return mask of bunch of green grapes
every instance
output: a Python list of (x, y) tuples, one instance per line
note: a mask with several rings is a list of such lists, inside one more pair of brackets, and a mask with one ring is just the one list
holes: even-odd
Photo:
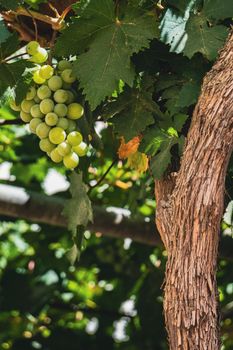
[[(87, 151), (87, 145), (83, 142), (83, 138), (81, 132), (77, 131), (76, 120), (82, 117), (84, 112), (83, 108), (79, 103), (75, 102), (75, 95), (72, 89), (72, 85), (76, 80), (72, 70), (72, 63), (67, 60), (61, 60), (55, 68), (47, 64), (40, 66), (34, 71), (33, 76), (34, 85), (30, 87), (25, 98), (20, 105), (16, 105), (15, 101), (11, 101), (10, 105), (13, 110), (20, 112), (20, 117), (25, 123), (29, 123), (29, 128), (31, 132), (37, 135), (40, 139), (39, 145), (41, 150), (45, 152), (55, 163), (59, 163), (63, 161), (65, 167), (69, 169), (73, 169), (79, 165), (79, 157), (85, 156)], [(37, 42), (30, 42), (27, 47), (28, 52), (36, 57), (37, 53), (33, 49), (41, 49), (33, 44)]]

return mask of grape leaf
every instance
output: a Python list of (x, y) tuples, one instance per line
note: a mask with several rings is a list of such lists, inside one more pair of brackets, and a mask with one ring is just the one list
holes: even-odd
[(68, 222), (68, 227), (73, 233), (77, 233), (77, 226), (86, 226), (89, 221), (93, 222), (93, 216), (91, 203), (87, 194), (87, 190), (85, 185), (82, 180), (82, 174), (73, 173), (70, 177), (70, 190), (72, 197), (66, 204), (63, 211), (63, 215), (67, 218)]
[(118, 19), (115, 15), (115, 9), (113, 1), (107, 0), (101, 0), (97, 2), (92, 0), (83, 12), (82, 17), (76, 20), (63, 33), (56, 46), (56, 53), (61, 55), (76, 54), (85, 50), (78, 58), (74, 65), (74, 71), (79, 79), (85, 95), (90, 104), (92, 109), (95, 109), (106, 96), (111, 95), (113, 91), (117, 89), (118, 85), (120, 79), (132, 87), (135, 74), (130, 58), (133, 54), (148, 47), (151, 40), (158, 36), (157, 24), (156, 19), (151, 13), (144, 12), (138, 8), (129, 7), (123, 17)]
[(8, 30), (6, 26), (2, 16), (0, 14), (0, 44), (1, 44), (7, 40), (11, 35), (11, 34)]
[(14, 10), (20, 5), (23, 3), (23, 0), (0, 0), (0, 6), (10, 10)]
[(188, 35), (188, 39), (184, 50), (184, 54), (190, 58), (197, 52), (201, 52), (204, 56), (210, 60), (214, 60), (216, 58), (218, 51), (223, 45), (228, 33), (226, 26), (218, 25), (213, 27), (209, 27), (206, 21), (206, 18), (200, 15), (201, 16), (192, 15), (187, 25), (186, 30)]
[(14, 88), (16, 87), (18, 83), (22, 80), (23, 73), (24, 73), (26, 68), (28, 68), (32, 67), (32, 63), (25, 60), (20, 60), (10, 64), (0, 64), (0, 74), (1, 78), (0, 83), (0, 96), (4, 94), (5, 92), (9, 87)]
[(11, 34), (9, 38), (4, 42), (0, 44), (0, 59), (2, 60), (8, 57), (17, 51), (19, 47), (19, 42), (18, 37), (16, 33), (12, 34)]
[(170, 151), (173, 145), (177, 143), (176, 139), (171, 137), (161, 144), (161, 148), (159, 153), (153, 157), (152, 158), (150, 164), (150, 168), (153, 175), (155, 179), (161, 179), (168, 166), (171, 162), (171, 155)]
[(125, 93), (120, 96), (116, 102), (118, 107), (122, 100), (122, 104), (125, 108), (116, 113), (114, 117), (111, 121), (113, 123), (115, 132), (120, 136), (124, 137), (126, 142), (138, 135), (149, 125), (153, 124), (154, 122), (153, 114), (159, 117), (163, 116), (158, 106), (152, 99), (152, 93), (135, 89), (128, 89)]
[(207, 18), (222, 19), (229, 18), (233, 16), (233, 4), (232, 0), (205, 0), (204, 2), (203, 13)]

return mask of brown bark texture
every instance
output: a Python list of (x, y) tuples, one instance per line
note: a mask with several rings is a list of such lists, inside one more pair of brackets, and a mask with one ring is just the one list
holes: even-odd
[(164, 308), (165, 320), (169, 338), (170, 350), (220, 350), (218, 299), (216, 279), (218, 245), (219, 241), (219, 230), (223, 209), (223, 200), (226, 170), (233, 146), (233, 33), (231, 33), (215, 64), (204, 80), (200, 97), (196, 106), (187, 138), (179, 172), (175, 174), (171, 174), (161, 181), (156, 181), (155, 188), (157, 203), (156, 223), (168, 253), (168, 259), (166, 269), (164, 296)]

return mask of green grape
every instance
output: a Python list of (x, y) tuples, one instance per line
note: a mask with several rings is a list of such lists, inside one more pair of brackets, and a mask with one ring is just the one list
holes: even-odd
[(16, 102), (12, 99), (9, 104), (11, 109), (18, 112), (19, 111), (21, 111), (21, 106), (16, 104)]
[(55, 112), (51, 112), (47, 114), (45, 118), (45, 120), (46, 124), (50, 126), (54, 126), (56, 125), (58, 121), (58, 117), (57, 114), (53, 113)]
[(30, 110), (30, 112), (32, 116), (32, 117), (37, 118), (43, 118), (44, 116), (45, 115), (41, 112), (40, 107), (40, 105), (38, 104), (36, 104), (32, 106)]
[(57, 123), (56, 125), (57, 127), (61, 127), (62, 129), (67, 130), (67, 129), (69, 126), (69, 122), (67, 118), (59, 118)]
[(66, 131), (68, 132), (66, 133), (69, 133), (73, 131), (75, 131), (77, 126), (75, 121), (71, 120), (68, 120), (69, 124), (69, 125)]
[(35, 41), (32, 41), (28, 43), (26, 47), (26, 50), (29, 55), (35, 55), (38, 51), (38, 50), (40, 47), (39, 43)]
[(64, 142), (60, 143), (57, 147), (57, 149), (60, 155), (63, 157), (67, 155), (71, 152), (71, 147), (67, 142)]
[(58, 127), (55, 127), (51, 129), (49, 133), (49, 140), (54, 144), (58, 144), (62, 143), (65, 139), (66, 137), (66, 133), (62, 128)]
[(36, 133), (36, 129), (38, 125), (42, 123), (41, 119), (37, 118), (33, 118), (30, 122), (29, 124), (29, 128), (32, 133)]
[(68, 97), (68, 98), (66, 102), (67, 104), (71, 104), (75, 99), (74, 93), (71, 91), (67, 91)]
[(36, 129), (36, 135), (40, 138), (42, 139), (47, 138), (51, 129), (46, 123), (43, 122), (39, 124)]
[(37, 95), (40, 100), (42, 100), (50, 97), (52, 93), (48, 86), (47, 85), (43, 85), (39, 87), (37, 91)]
[(34, 101), (30, 100), (23, 100), (21, 104), (21, 110), (22, 108), (23, 112), (28, 113), (30, 113), (30, 111), (31, 107), (35, 104)]
[(37, 96), (35, 96), (34, 100), (36, 104), (37, 102), (37, 104), (41, 102), (41, 99)]
[(62, 89), (60, 89), (55, 92), (53, 97), (56, 102), (59, 103), (65, 103), (67, 101), (68, 97), (68, 95), (66, 91)]
[(61, 76), (64, 82), (68, 83), (72, 83), (75, 82), (76, 78), (74, 74), (73, 73), (72, 69), (64, 69), (66, 70), (62, 71)]
[(31, 114), (23, 112), (22, 110), (20, 113), (20, 117), (22, 121), (23, 120), (25, 123), (29, 123), (32, 119), (32, 118)]
[(41, 139), (39, 143), (39, 146), (41, 150), (47, 153), (48, 152), (50, 153), (55, 147), (55, 145), (50, 142), (49, 139), (50, 138), (43, 138), (45, 139)]
[(66, 60), (61, 60), (61, 62), (60, 60), (58, 64), (58, 68), (60, 71), (64, 71), (66, 69), (71, 69), (72, 67), (72, 63)]
[(68, 110), (67, 114), (68, 118), (73, 119), (77, 119), (81, 118), (84, 112), (84, 110), (82, 106), (80, 104), (76, 103), (72, 103), (68, 105)]
[(43, 114), (48, 114), (48, 113), (53, 111), (54, 107), (54, 103), (53, 100), (46, 98), (47, 99), (42, 100), (40, 104), (40, 109)]
[(52, 66), (48, 65), (44, 65), (40, 68), (39, 72), (40, 76), (44, 79), (48, 79), (52, 77), (54, 72), (54, 68)]
[(58, 90), (62, 88), (62, 84), (63, 84), (61, 77), (60, 77), (56, 75), (52, 77), (48, 80), (48, 87), (53, 91), (54, 91)]
[(73, 169), (78, 166), (79, 162), (79, 158), (77, 154), (73, 152), (71, 152), (71, 153), (67, 155), (63, 158), (63, 162), (66, 168), (69, 169)]
[(45, 79), (41, 78), (39, 74), (39, 71), (38, 70), (34, 72), (33, 77), (33, 81), (37, 84), (43, 84), (45, 81)]
[(48, 58), (48, 54), (46, 50), (43, 48), (39, 48), (37, 53), (31, 56), (33, 57), (30, 58), (30, 62), (31, 61), (38, 64), (44, 63)]
[(36, 91), (35, 87), (31, 86), (28, 91), (26, 95), (26, 100), (32, 100), (34, 99), (36, 95)]
[(72, 147), (72, 150), (80, 157), (82, 157), (86, 155), (87, 151), (87, 144), (83, 142), (82, 141), (79, 145)]
[(67, 137), (67, 140), (70, 145), (75, 146), (79, 145), (82, 142), (83, 138), (80, 132), (76, 131), (73, 131), (69, 133)]
[(66, 105), (64, 104), (59, 103), (57, 104), (56, 104), (54, 108), (54, 112), (60, 117), (65, 117), (67, 113), (68, 109)]
[(59, 153), (57, 149), (58, 148), (56, 148), (52, 150), (50, 154), (50, 156), (53, 161), (53, 162), (57, 163), (61, 162), (63, 158)]

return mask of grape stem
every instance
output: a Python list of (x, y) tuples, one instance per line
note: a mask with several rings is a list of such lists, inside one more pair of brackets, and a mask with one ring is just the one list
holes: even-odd
[(87, 193), (88, 194), (90, 194), (93, 189), (100, 185), (112, 168), (116, 163), (118, 161), (118, 157), (116, 157), (108, 168), (105, 172), (97, 182), (96, 184), (92, 186), (90, 185), (89, 184), (89, 189)]
[(23, 124), (23, 121), (20, 119), (16, 119), (8, 120), (0, 119), (0, 126), (9, 125), (18, 125)]
[(20, 57), (27, 55), (27, 53), (23, 53), (13, 56), (7, 58), (1, 61), (0, 62), (1, 63), (7, 63), (7, 62)]
[(37, 23), (33, 14), (30, 10), (26, 8), (27, 13), (28, 12), (32, 19), (35, 31), (35, 41), (38, 41), (38, 30)]

